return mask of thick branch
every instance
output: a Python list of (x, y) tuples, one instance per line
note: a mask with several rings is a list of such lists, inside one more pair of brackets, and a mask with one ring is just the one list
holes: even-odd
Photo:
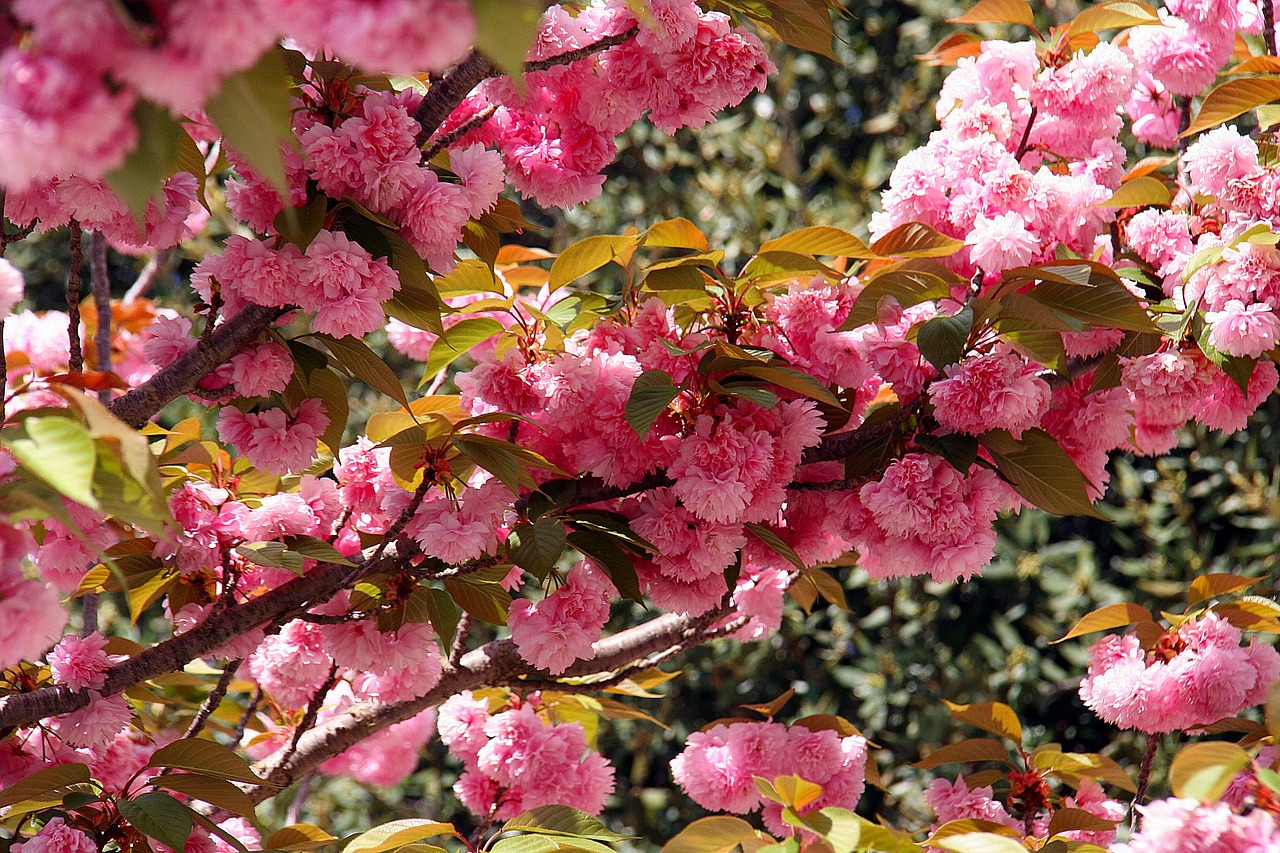
[(131, 426), (140, 427), (170, 402), (196, 389), (200, 380), (225, 362), (233, 355), (251, 343), (283, 313), (283, 309), (265, 307), (251, 304), (215, 329), (209, 337), (206, 345), (203, 341), (172, 364), (156, 373), (151, 379), (114, 401), (110, 407), (115, 415)]
[[(464, 655), (459, 666), (446, 671), (437, 685), (425, 695), (413, 700), (385, 705), (362, 703), (303, 735), (292, 755), (285, 756), (283, 761), (271, 758), (259, 762), (253, 769), (270, 784), (250, 789), (248, 793), (257, 803), (269, 798), (278, 790), (307, 775), (322, 763), (376, 732), (408, 719), (461, 691), (490, 686), (515, 686), (526, 675), (545, 676), (521, 658), (512, 641), (505, 639), (491, 642)], [(723, 614), (716, 611), (699, 617), (684, 617), (667, 614), (641, 625), (602, 639), (595, 644), (596, 658), (573, 666), (566, 675), (603, 674), (689, 639)]]
[[(207, 619), (192, 630), (150, 648), (108, 670), (105, 682), (100, 692), (104, 695), (113, 695), (141, 682), (181, 669), (192, 660), (204, 656), (254, 628), (288, 618), (310, 604), (327, 600), (337, 591), (362, 576), (386, 569), (388, 564), (400, 560), (398, 552), (393, 545), (381, 560), (364, 560), (358, 568), (330, 563), (320, 564), (304, 575), (260, 596)], [(58, 686), (0, 697), (0, 736), (16, 727), (28, 726), (43, 718), (68, 713), (88, 705), (89, 695)]]

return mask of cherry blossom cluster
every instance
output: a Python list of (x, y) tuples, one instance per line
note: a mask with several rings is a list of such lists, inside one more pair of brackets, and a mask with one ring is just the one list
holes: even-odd
[(535, 807), (557, 803), (569, 803), (582, 810), (597, 814), (614, 787), (613, 768), (603, 756), (587, 748), (585, 732), (580, 722), (553, 723), (540, 714), (541, 698), (536, 692), (522, 700), (512, 696), (505, 709), (491, 714), (489, 701), (465, 691), (446, 700), (440, 707), (438, 725), (442, 741), (466, 768), (453, 789), (470, 811), (503, 820)]
[(1191, 853), (1195, 851), (1211, 851), (1215, 853), (1253, 853), (1277, 848), (1280, 844), (1280, 825), (1272, 811), (1255, 809), (1246, 814), (1238, 814), (1226, 803), (1204, 804), (1194, 799), (1169, 798), (1154, 801), (1138, 808), (1142, 816), (1140, 829), (1125, 843), (1116, 846), (1117, 853)]
[(843, 736), (830, 729), (812, 730), (801, 725), (788, 726), (774, 721), (718, 724), (690, 735), (682, 752), (671, 763), (673, 779), (693, 800), (708, 810), (747, 814), (761, 809), (765, 825), (776, 834), (788, 833), (779, 803), (763, 799), (755, 781), (758, 777), (771, 783), (776, 777), (794, 775), (822, 787), (822, 794), (799, 810), (801, 814), (832, 806), (853, 810), (864, 791), (868, 744), (860, 735)]
[[(1053, 812), (1043, 795), (1031, 813), (1022, 818), (1011, 815), (1005, 805), (994, 798), (992, 785), (969, 786), (963, 776), (958, 776), (954, 782), (940, 778), (931, 781), (925, 793), (925, 801), (937, 816), (930, 830), (936, 832), (943, 824), (960, 820), (978, 820), (991, 822), (1014, 830), (1021, 834), (1030, 830), (1029, 838), (1045, 839)], [(1110, 821), (1120, 821), (1126, 813), (1126, 805), (1108, 797), (1097, 780), (1081, 779), (1077, 792), (1062, 799), (1061, 807), (1079, 809)], [(1034, 772), (1022, 773), (1016, 772), (1011, 775), (1011, 799), (1016, 789), (1021, 801), (1028, 801), (1027, 791), (1042, 788), (1048, 793), (1048, 784)], [(1106, 847), (1115, 840), (1115, 830), (1071, 830), (1060, 834), (1063, 838)]]
[(1154, 734), (1188, 730), (1208, 725), (1265, 701), (1269, 687), (1280, 675), (1280, 655), (1272, 645), (1254, 640), (1241, 647), (1242, 631), (1214, 612), (1206, 612), (1201, 618), (1189, 621), (1162, 636), (1152, 649), (1145, 650), (1136, 634), (1109, 635), (1091, 646), (1088, 671), (1079, 688), (1081, 700), (1104, 720), (1122, 728), (1135, 729)]

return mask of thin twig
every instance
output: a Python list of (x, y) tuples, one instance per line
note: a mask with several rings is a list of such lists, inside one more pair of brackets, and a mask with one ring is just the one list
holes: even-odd
[(1137, 788), (1130, 806), (1131, 820), (1131, 831), (1136, 830), (1138, 818), (1137, 807), (1141, 804), (1149, 785), (1151, 772), (1154, 759), (1160, 745), (1160, 735), (1148, 733), (1146, 747), (1140, 763)]
[(233, 742), (237, 744), (241, 741), (253, 716), (256, 712), (264, 697), (264, 693), (261, 687), (257, 687), (254, 692), (250, 700), (241, 716), (233, 733)]
[(181, 739), (190, 739), (196, 737), (200, 732), (209, 718), (224, 698), (235, 675), (243, 659), (235, 659), (228, 661), (215, 686), (199, 709), (195, 717)]
[(458, 622), (448, 660), (450, 667), (456, 669), (460, 664), (462, 657), (465, 652), (472, 625), (471, 614), (463, 613)]
[(147, 262), (125, 294), (122, 299), (122, 304), (127, 305), (147, 295), (172, 255), (172, 249), (164, 249), (155, 253)]
[(1015, 155), (1015, 160), (1019, 162), (1028, 149), (1029, 140), (1033, 124), (1037, 116), (1037, 108), (1033, 105)]
[[(487, 120), (493, 116), (497, 109), (496, 105), (489, 105), (478, 114), (447, 133), (437, 137), (425, 151), (422, 156), (423, 162), (429, 162), (439, 153), (484, 124)], [(446, 375), (446, 371), (441, 371), (441, 375)]]
[(1261, 0), (1261, 8), (1263, 20), (1263, 37), (1267, 55), (1274, 57), (1277, 53), (1273, 0)]
[[(96, 366), (98, 371), (105, 373), (112, 371), (112, 328), (111, 287), (109, 274), (106, 237), (101, 231), (95, 231), (91, 234), (90, 249), (91, 280), (96, 316), (95, 345)], [(104, 403), (110, 402), (111, 392), (107, 389), (101, 389), (98, 398)]]
[(337, 681), (338, 664), (334, 663), (330, 669), (329, 674), (313, 696), (306, 709), (302, 719), (295, 728), (289, 745), (285, 751), (281, 760), (286, 762), (296, 753), (301, 736), (313, 727), (326, 697)]
[(68, 314), (68, 329), (69, 345), (68, 368), (71, 373), (83, 372), (83, 353), (79, 330), (80, 322), (81, 278), (83, 261), (82, 230), (78, 220), (71, 219), (69, 225), (70, 263), (66, 292), (66, 299)]

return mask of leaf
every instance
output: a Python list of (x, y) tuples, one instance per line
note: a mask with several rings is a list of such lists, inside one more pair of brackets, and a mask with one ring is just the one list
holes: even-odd
[(296, 535), (284, 536), (284, 542), (289, 552), (322, 562), (352, 567), (357, 565), (346, 558), (330, 544), (314, 536)]
[(557, 518), (543, 517), (532, 523), (521, 523), (512, 528), (507, 540), (508, 556), (514, 564), (531, 572), (541, 578), (545, 577), (560, 558), (566, 544), (566, 532), (563, 522)]
[(1249, 765), (1251, 761), (1249, 754), (1238, 745), (1221, 741), (1209, 741), (1192, 744), (1183, 748), (1175, 755), (1169, 769), (1169, 785), (1174, 796), (1198, 799), (1206, 802), (1216, 800), (1226, 789), (1237, 772)]
[(840, 400), (828, 389), (812, 376), (796, 369), (774, 365), (757, 365), (753, 364), (741, 368), (738, 372), (761, 379), (806, 397), (837, 407), (842, 407)]
[(127, 155), (123, 164), (106, 175), (104, 180), (114, 193), (127, 205), (138, 225), (143, 224), (148, 204), (154, 198), (162, 199), (163, 181), (175, 172), (176, 161), (185, 131), (181, 125), (170, 117), (167, 111), (148, 101), (140, 100), (134, 109), (132, 119), (138, 130), (138, 146)]
[(478, 466), (490, 472), (512, 492), (517, 494), (523, 478), (528, 480), (528, 475), (524, 472), (510, 446), (505, 442), (474, 435), (454, 435), (450, 440), (459, 451)]
[(640, 237), (598, 235), (581, 240), (566, 248), (553, 263), (550, 272), (549, 287), (554, 290), (565, 285), (618, 259), (638, 245)]
[(1028, 502), (1057, 515), (1084, 515), (1105, 520), (1106, 516), (1099, 512), (1089, 500), (1085, 477), (1072, 459), (1051, 436), (1038, 428), (1025, 431), (1020, 440), (1015, 440), (1006, 430), (991, 430), (978, 438), (994, 459), (997, 469)]
[(707, 252), (709, 247), (706, 235), (686, 218), (674, 218), (656, 223), (644, 232), (644, 246), (690, 249), (701, 252)]
[(3, 442), (24, 469), (69, 499), (96, 509), (100, 505), (91, 491), (96, 465), (97, 453), (93, 442), (84, 425), (67, 417), (59, 416), (34, 416), (23, 419), (20, 429), (12, 432)]
[(932, 841), (933, 846), (955, 853), (1026, 853), (1027, 849), (1020, 842), (1008, 837), (991, 833), (964, 833)]
[(958, 18), (948, 19), (948, 23), (961, 24), (1005, 23), (1018, 24), (1028, 27), (1034, 27), (1034, 14), (1028, 3), (1023, 0), (979, 0), (981, 1)]
[(759, 252), (788, 252), (809, 255), (840, 256), (858, 259), (867, 259), (877, 257), (863, 241), (853, 234), (843, 229), (827, 226), (814, 226), (798, 230), (767, 241), (760, 246)]
[[(24, 802), (49, 797), (71, 786), (89, 782), (91, 778), (90, 768), (83, 764), (70, 764), (43, 768), (31, 774), (0, 791), (0, 809)], [(56, 802), (60, 799), (60, 794), (56, 797), (51, 797), (51, 803)]]
[(959, 362), (967, 350), (967, 342), (973, 326), (973, 311), (970, 306), (966, 306), (953, 316), (939, 316), (926, 321), (921, 325), (917, 334), (916, 344), (920, 352), (940, 373), (944, 373), (947, 366)]
[(617, 543), (617, 537), (612, 537), (594, 530), (578, 530), (568, 534), (567, 543), (605, 569), (614, 585), (622, 596), (637, 602), (642, 602), (643, 598), (634, 564), (629, 556)]
[(761, 834), (743, 819), (725, 815), (719, 815), (696, 820), (678, 833), (662, 847), (661, 853), (726, 853), (749, 839), (758, 838)]
[(540, 17), (546, 6), (539, 0), (473, 0), (472, 7), (477, 29), (474, 46), (500, 70), (511, 77), (520, 92), (524, 91), (523, 72), (525, 58), (537, 36)]
[(422, 819), (401, 819), (376, 827), (358, 835), (349, 842), (344, 849), (344, 853), (383, 853), (423, 839), (443, 835), (459, 835), (453, 824)]
[(444, 368), (479, 344), (503, 332), (505, 327), (497, 320), (489, 317), (469, 317), (460, 320), (445, 329), (444, 335), (438, 338), (432, 345), (426, 364), (420, 386), (434, 379)]
[(1042, 748), (1035, 751), (1032, 756), (1032, 763), (1038, 768), (1072, 780), (1079, 778), (1089, 778), (1102, 781), (1130, 792), (1136, 792), (1136, 786), (1126, 771), (1116, 762), (1108, 757), (1093, 753), (1062, 752), (1055, 750)]
[(205, 110), (229, 146), (285, 198), (289, 198), (289, 187), (281, 144), (297, 148), (299, 143), (292, 131), (291, 94), (292, 82), (281, 49), (266, 51), (253, 67), (225, 79), (218, 93), (206, 102)]
[(445, 579), (443, 583), (449, 595), (462, 610), (474, 617), (490, 624), (505, 626), (511, 599), (510, 594), (497, 584), (475, 584), (462, 580)]
[(1076, 16), (1069, 25), (1069, 31), (1071, 35), (1150, 24), (1160, 24), (1158, 13), (1145, 3), (1133, 2), (1129, 0), (1119, 0), (1087, 7)]
[(639, 439), (643, 441), (656, 422), (679, 393), (680, 389), (674, 386), (671, 375), (662, 370), (646, 370), (635, 381), (625, 408), (625, 416)]
[(1153, 206), (1168, 207), (1171, 201), (1171, 193), (1165, 182), (1156, 177), (1142, 176), (1130, 180), (1124, 183), (1105, 201), (1097, 203), (1093, 206), (1124, 208)]
[(1271, 684), (1264, 707), (1267, 730), (1273, 739), (1280, 738), (1280, 680)]
[(178, 769), (226, 780), (244, 782), (261, 786), (265, 782), (255, 775), (243, 758), (233, 751), (212, 741), (199, 738), (184, 738), (163, 747), (154, 753), (146, 766)]
[(1205, 600), (1240, 591), (1258, 583), (1262, 578), (1249, 578), (1228, 574), (1207, 574), (1195, 578), (1191, 583), (1188, 594), (1188, 605), (1193, 605)]
[(911, 765), (923, 769), (930, 769), (950, 763), (984, 761), (996, 761), (1008, 763), (1008, 748), (999, 741), (987, 738), (972, 738), (943, 746), (930, 752), (924, 759)]
[(587, 851), (587, 853), (614, 853), (613, 849), (597, 841), (567, 836), (551, 836), (535, 834), (511, 836), (499, 841), (490, 848), (490, 853), (558, 853), (558, 851)]
[(1091, 832), (1114, 830), (1118, 821), (1107, 819), (1078, 808), (1060, 808), (1054, 814), (1048, 826), (1047, 836), (1051, 837), (1060, 833), (1075, 830)]
[(927, 842), (931, 844), (938, 840), (952, 836), (980, 832), (989, 833), (1011, 837), (1021, 837), (1021, 833), (1016, 830), (993, 821), (977, 818), (966, 818), (948, 821), (940, 826), (932, 833)]
[(749, 522), (744, 525), (744, 529), (771, 549), (786, 559), (802, 571), (807, 567), (792, 547), (781, 538), (776, 532), (765, 526), (754, 522)]
[(767, 2), (725, 2), (724, 5), (749, 18), (762, 28), (787, 44), (800, 50), (819, 54), (831, 59), (836, 58), (832, 50), (833, 32), (826, 0), (771, 0)]
[(1017, 746), (1021, 746), (1023, 733), (1021, 724), (1014, 710), (1004, 703), (993, 702), (962, 705), (943, 700), (949, 709), (953, 718), (1010, 740)]
[(318, 849), (338, 839), (320, 828), (307, 824), (291, 824), (280, 829), (270, 835), (263, 843), (263, 848), (267, 850), (308, 851)]
[(176, 851), (183, 851), (193, 828), (192, 814), (189, 808), (167, 794), (151, 790), (130, 800), (121, 799), (116, 802), (120, 814), (138, 831), (161, 842)]
[(891, 299), (904, 309), (928, 301), (950, 297), (951, 287), (941, 278), (928, 272), (905, 270), (893, 270), (873, 277), (859, 294), (847, 316), (836, 331), (847, 331), (877, 320), (882, 300)]
[(546, 805), (527, 811), (508, 820), (501, 831), (516, 831), (587, 838), (605, 842), (613, 842), (631, 839), (636, 837), (613, 832), (592, 815), (567, 805)]
[(767, 703), (745, 704), (740, 705), (742, 708), (753, 711), (763, 716), (768, 719), (772, 719), (794, 696), (796, 692), (794, 688), (789, 689), (774, 699)]
[(372, 388), (394, 399), (407, 408), (410, 404), (398, 377), (386, 362), (371, 350), (361, 339), (351, 336), (337, 338), (324, 334), (316, 334), (331, 354), (357, 378)]
[(163, 774), (153, 780), (154, 784), (245, 817), (253, 818), (255, 814), (255, 804), (244, 791), (227, 781), (209, 776), (188, 774)]
[(1280, 76), (1270, 75), (1256, 77), (1232, 79), (1217, 86), (1205, 96), (1196, 116), (1180, 137), (1185, 138), (1217, 126), (1259, 106), (1271, 103), (1280, 98)]
[(928, 225), (918, 222), (909, 222), (895, 228), (871, 244), (870, 248), (878, 257), (927, 258), (938, 258), (953, 255), (963, 247), (963, 241), (942, 234)]
[(328, 208), (327, 198), (323, 195), (318, 195), (305, 205), (281, 210), (274, 219), (273, 224), (280, 236), (287, 242), (295, 245), (304, 252), (323, 227)]
[(1061, 638), (1051, 641), (1051, 643), (1060, 643), (1088, 633), (1126, 626), (1140, 622), (1155, 622), (1149, 610), (1136, 604), (1126, 602), (1102, 607), (1085, 615)]
[(1115, 328), (1128, 331), (1149, 332), (1159, 331), (1136, 297), (1117, 281), (1092, 275), (1088, 284), (1065, 283), (1061, 281), (1043, 281), (1032, 288), (1026, 295), (1063, 314), (1103, 328)]

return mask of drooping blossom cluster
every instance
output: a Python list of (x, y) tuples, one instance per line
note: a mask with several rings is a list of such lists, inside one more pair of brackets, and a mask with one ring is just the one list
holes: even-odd
[[(60, 637), (69, 620), (54, 584), (41, 580), (28, 579), (24, 573), (22, 563), (24, 556), (32, 551), (34, 544), (26, 533), (9, 524), (6, 518), (0, 526), (0, 668), (6, 668), (24, 659), (36, 659)], [(0, 466), (4, 465), (5, 459), (0, 456)]]
[(598, 753), (587, 749), (585, 731), (578, 722), (550, 723), (538, 713), (539, 697), (535, 693), (522, 702), (512, 701), (508, 708), (491, 715), (489, 703), (466, 690), (446, 700), (439, 708), (438, 728), (442, 740), (466, 768), (453, 789), (463, 803), (474, 813), (504, 820), (527, 810), (554, 803), (567, 803), (592, 814), (599, 813), (614, 787), (614, 772), (608, 761)]
[(1217, 614), (1212, 611), (1165, 634), (1152, 649), (1144, 649), (1136, 634), (1109, 635), (1091, 646), (1088, 672), (1080, 686), (1080, 698), (1102, 719), (1117, 726), (1155, 734), (1203, 727), (1265, 701), (1269, 687), (1280, 675), (1280, 655), (1272, 645), (1254, 640), (1241, 647), (1242, 631)]
[(780, 776), (794, 775), (823, 787), (820, 795), (800, 810), (802, 814), (829, 806), (853, 810), (864, 791), (867, 754), (866, 740), (858, 735), (843, 736), (831, 729), (813, 730), (799, 724), (790, 726), (771, 721), (718, 724), (689, 736), (684, 750), (671, 761), (673, 779), (695, 802), (709, 810), (746, 814), (762, 808), (765, 825), (776, 834), (786, 832), (779, 803), (763, 800), (754, 780), (758, 777), (770, 782)]
[(604, 571), (585, 560), (576, 564), (569, 572), (565, 583), (537, 603), (521, 598), (512, 603), (508, 620), (511, 636), (524, 659), (555, 675), (561, 674), (575, 661), (592, 659), (595, 655), (592, 643), (600, 638), (609, 616), (609, 600), (616, 592)]

